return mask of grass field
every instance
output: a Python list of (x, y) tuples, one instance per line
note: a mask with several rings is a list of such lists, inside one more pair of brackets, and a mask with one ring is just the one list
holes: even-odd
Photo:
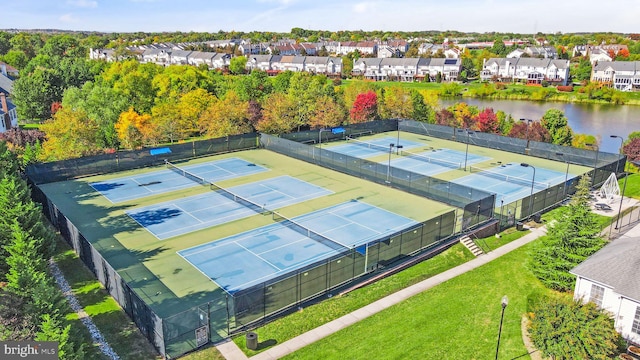
[(531, 273), (526, 266), (531, 248), (529, 244), (475, 270), (464, 274), (422, 293), (298, 351), (284, 358), (291, 359), (369, 359), (374, 353), (376, 359), (420, 358), (437, 359), (481, 359), (494, 358), (501, 310), (500, 302), (503, 295), (508, 295), (510, 305), (506, 308), (500, 347), (500, 358), (513, 359), (527, 355), (521, 336), (521, 319), (526, 311), (527, 298), (530, 294), (548, 292)]

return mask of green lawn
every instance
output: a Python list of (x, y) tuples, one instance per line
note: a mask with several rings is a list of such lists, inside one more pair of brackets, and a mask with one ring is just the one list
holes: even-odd
[[(79, 302), (95, 324), (101, 331), (106, 340), (122, 359), (149, 359), (160, 358), (157, 353), (135, 325), (86, 267), (73, 251), (62, 239), (57, 242), (57, 253), (54, 258), (72, 289)], [(97, 348), (92, 347), (86, 358), (98, 358), (100, 354)], [(75, 313), (68, 317), (73, 321), (79, 319)], [(85, 342), (90, 343), (88, 335)]]
[(526, 358), (527, 352), (522, 342), (521, 319), (526, 311), (527, 299), (530, 295), (548, 292), (527, 268), (527, 261), (532, 248), (530, 244), (483, 266), (444, 283), (306, 347), (285, 358), (290, 359), (367, 359), (373, 357), (381, 359), (490, 359), (495, 355), (501, 308), (500, 302), (503, 295), (508, 295), (510, 305), (506, 308), (499, 356), (504, 359)]

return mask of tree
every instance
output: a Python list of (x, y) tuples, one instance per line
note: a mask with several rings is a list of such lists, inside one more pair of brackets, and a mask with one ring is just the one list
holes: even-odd
[(441, 109), (440, 111), (436, 112), (435, 116), (436, 122), (436, 124), (440, 125), (456, 127), (458, 125), (454, 115), (452, 112), (446, 109)]
[(569, 205), (563, 208), (556, 219), (548, 226), (548, 234), (533, 251), (531, 265), (532, 271), (541, 281), (545, 286), (558, 291), (572, 291), (575, 281), (575, 277), (569, 271), (605, 245), (605, 241), (599, 237), (600, 231), (596, 215), (592, 213), (589, 204), (589, 197), (590, 177), (582, 176)]
[(146, 114), (143, 115), (139, 114), (131, 107), (128, 111), (122, 113), (114, 126), (117, 133), (118, 138), (123, 146), (128, 149), (135, 149), (141, 147), (144, 142), (144, 133), (151, 133), (148, 129), (150, 125), (151, 116)]
[(528, 331), (535, 346), (546, 357), (550, 357), (557, 360), (588, 359), (610, 359), (617, 353), (621, 338), (614, 325), (614, 321), (606, 311), (598, 309), (594, 303), (582, 304), (577, 300), (559, 296), (540, 301), (532, 307), (531, 311), (528, 315), (529, 320)]
[(236, 75), (245, 73), (246, 69), (247, 58), (243, 56), (237, 56), (230, 59), (229, 70), (231, 73)]
[(586, 149), (590, 148), (585, 144), (596, 144), (598, 143), (598, 139), (593, 135), (585, 134), (574, 134), (574, 135), (571, 142), (571, 146), (577, 148)]
[(425, 98), (420, 92), (416, 90), (412, 90), (410, 93), (411, 101), (411, 108), (412, 106), (411, 117), (416, 121), (432, 123), (435, 122), (435, 115), (433, 109), (425, 102)]
[(8, 255), (6, 262), (8, 269), (6, 276), (7, 283), (6, 288), (16, 294), (26, 299), (31, 299), (32, 292), (35, 287), (34, 285), (46, 281), (46, 264), (39, 250), (39, 242), (21, 229), (21, 225), (18, 221), (14, 220), (11, 226), (12, 242), (6, 248)]
[(489, 133), (500, 134), (500, 124), (497, 117), (492, 108), (484, 108), (475, 118), (475, 128), (479, 131)]
[(53, 161), (80, 157), (99, 153), (102, 149), (100, 146), (100, 133), (97, 125), (87, 116), (86, 112), (79, 110), (74, 110), (67, 108), (63, 108), (56, 113), (52, 118), (39, 127), (46, 134), (47, 138), (43, 145), (43, 160)]
[(452, 106), (448, 109), (454, 116), (456, 123), (456, 127), (473, 128), (474, 126), (474, 119), (479, 113), (477, 106), (470, 106), (464, 102), (459, 102)]
[(548, 109), (542, 117), (541, 124), (549, 133), (551, 135), (552, 143), (559, 145), (570, 145), (572, 140), (573, 132), (568, 124), (568, 120), (562, 111), (558, 109)]
[(314, 111), (310, 114), (309, 125), (312, 128), (329, 128), (339, 126), (344, 122), (346, 117), (344, 109), (335, 101), (333, 97), (325, 95), (316, 99), (314, 106)]
[(206, 90), (199, 88), (188, 92), (181, 96), (177, 104), (177, 109), (179, 114), (178, 123), (179, 128), (178, 129), (183, 139), (193, 136), (199, 133), (200, 129), (198, 122), (202, 113), (208, 108), (210, 104), (216, 100), (216, 97), (206, 91)]
[(239, 98), (244, 101), (255, 100), (261, 101), (274, 90), (266, 72), (261, 70), (254, 70), (247, 76), (240, 77), (236, 83), (236, 92)]
[(256, 127), (258, 131), (270, 134), (279, 134), (288, 133), (300, 125), (297, 122), (297, 104), (293, 102), (293, 100), (284, 94), (278, 93), (273, 93), (268, 96), (265, 102), (262, 114), (263, 115)]
[(247, 133), (252, 131), (252, 127), (248, 120), (249, 114), (248, 102), (240, 99), (238, 95), (233, 91), (229, 91), (222, 100), (215, 99), (209, 105), (200, 115), (198, 122), (201, 132), (205, 133), (207, 136), (216, 138), (231, 135)]
[(551, 142), (551, 136), (548, 131), (538, 122), (533, 121), (530, 125), (525, 122), (518, 122), (514, 123), (509, 132), (508, 136), (527, 140), (543, 142)]
[(573, 79), (586, 82), (590, 79), (592, 71), (592, 67), (591, 63), (588, 58), (584, 58), (579, 61), (579, 63), (570, 67), (570, 74)]
[(491, 52), (497, 55), (501, 56), (505, 56), (507, 53), (507, 49), (502, 39), (496, 39), (491, 49)]
[(350, 111), (350, 115), (351, 123), (360, 123), (369, 121), (374, 120), (377, 116), (377, 96), (375, 92), (371, 91), (359, 94), (356, 98)]
[(627, 157), (629, 161), (639, 161), (640, 159), (640, 138), (635, 138), (630, 141), (630, 142), (623, 146), (623, 152)]
[(388, 119), (405, 119), (410, 117), (412, 113), (412, 101), (410, 93), (402, 87), (396, 86), (391, 86), (393, 87), (384, 88), (382, 97), (383, 101), (379, 104), (378, 111), (381, 118)]
[(37, 68), (31, 73), (23, 75), (14, 82), (13, 93), (13, 100), (17, 108), (19, 117), (25, 120), (30, 119), (43, 120), (48, 119), (51, 115), (51, 106), (53, 103), (61, 100), (63, 91), (61, 78), (54, 70), (41, 68)]
[(94, 82), (88, 82), (81, 88), (72, 87), (66, 90), (62, 102), (63, 107), (85, 111), (87, 115), (97, 126), (99, 130), (98, 139), (100, 148), (118, 148), (118, 139), (114, 125), (118, 121), (120, 114), (127, 110), (131, 105), (128, 98), (123, 93), (103, 84), (99, 84)]
[(70, 338), (71, 325), (63, 326), (60, 315), (55, 313), (53, 314), (44, 314), (41, 318), (42, 321), (39, 327), (39, 330), (34, 340), (37, 341), (53, 341), (58, 343), (58, 357), (61, 359), (84, 359), (85, 354), (82, 346), (76, 349)]

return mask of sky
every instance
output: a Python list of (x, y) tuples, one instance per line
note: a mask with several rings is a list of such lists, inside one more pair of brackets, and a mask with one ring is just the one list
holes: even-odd
[(266, 31), (287, 33), (294, 27), (313, 30), (415, 31), (434, 30), (441, 31), (454, 30), (463, 32), (544, 33), (603, 32), (640, 33), (640, 1), (636, 0), (383, 0), (352, 1), (348, 0), (118, 0), (10, 0), (0, 6), (0, 29), (50, 29), (113, 32), (171, 32)]

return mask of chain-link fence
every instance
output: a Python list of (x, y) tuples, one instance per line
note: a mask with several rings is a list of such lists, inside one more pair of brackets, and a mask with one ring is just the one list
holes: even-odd
[[(87, 176), (110, 173), (133, 169), (160, 165), (164, 163), (164, 160), (175, 161), (228, 152), (257, 148), (258, 144), (258, 134), (252, 133), (218, 138), (168, 145), (161, 148), (126, 151), (121, 151), (111, 154), (105, 154), (53, 162), (33, 164), (26, 167), (26, 174), (34, 184), (42, 184)], [(155, 156), (153, 150), (161, 150)]]

